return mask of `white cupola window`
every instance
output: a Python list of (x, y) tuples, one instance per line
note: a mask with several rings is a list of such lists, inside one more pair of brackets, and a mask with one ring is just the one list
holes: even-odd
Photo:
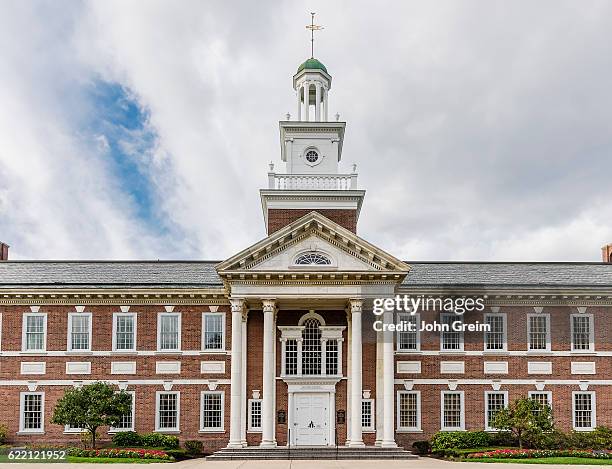
[(299, 255), (296, 259), (294, 264), (302, 266), (317, 265), (331, 265), (332, 263), (330, 258), (323, 254), (318, 252), (310, 252)]
[(337, 376), (342, 376), (342, 332), (346, 326), (326, 326), (322, 317), (314, 312), (303, 315), (297, 326), (278, 326), (282, 334), (281, 340), (282, 344), (282, 376), (286, 377)]

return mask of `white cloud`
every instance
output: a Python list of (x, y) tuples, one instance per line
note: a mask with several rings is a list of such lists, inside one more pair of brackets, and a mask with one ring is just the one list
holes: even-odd
[[(338, 110), (348, 123), (343, 164), (359, 163), (360, 185), (368, 190), (359, 234), (405, 259), (598, 260), (599, 245), (612, 240), (609, 173), (612, 101), (609, 85), (612, 63), (606, 47), (612, 39), (611, 4), (591, 1), (588, 9), (576, 2), (381, 2), (312, 2), (306, 7), (286, 2), (107, 1), (97, 2), (4, 3), (0, 21), (0, 73), (0, 238), (12, 245), (14, 255), (35, 258), (225, 258), (265, 235), (257, 189), (265, 186), (268, 161), (279, 162), (277, 122), (287, 112), (295, 113), (291, 77), (308, 52), (307, 11), (319, 11), (319, 21), (327, 27), (317, 37), (316, 52), (334, 77), (330, 116)], [(154, 195), (154, 210), (166, 221), (167, 231), (155, 232), (138, 218), (127, 188), (121, 186), (103, 158), (109, 143), (102, 134), (86, 143), (79, 139), (74, 117), (91, 112), (69, 90), (99, 78), (125, 86), (150, 113), (148, 124), (158, 137), (147, 158), (140, 161)]]

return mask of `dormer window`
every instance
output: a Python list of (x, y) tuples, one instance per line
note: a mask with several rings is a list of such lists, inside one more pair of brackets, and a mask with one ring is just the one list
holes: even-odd
[(331, 265), (331, 260), (326, 256), (320, 253), (316, 252), (310, 252), (301, 255), (296, 258), (295, 263), (297, 265), (305, 266), (310, 265)]

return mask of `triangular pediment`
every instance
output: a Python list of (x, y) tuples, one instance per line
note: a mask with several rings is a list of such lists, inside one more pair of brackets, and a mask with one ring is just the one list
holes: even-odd
[[(371, 244), (317, 212), (313, 211), (216, 266), (219, 274), (272, 273), (284, 272), (293, 275), (305, 272), (320, 272), (361, 273), (391, 276), (398, 278), (406, 275), (410, 267), (393, 256)], [(318, 253), (330, 260), (329, 264), (317, 265), (297, 265), (295, 260), (305, 253)]]

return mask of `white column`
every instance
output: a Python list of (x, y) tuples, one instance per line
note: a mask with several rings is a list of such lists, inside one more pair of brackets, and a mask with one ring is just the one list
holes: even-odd
[(242, 388), (241, 411), (241, 436), (242, 444), (245, 448), (247, 445), (246, 435), (247, 425), (247, 378), (247, 330), (248, 310), (245, 311), (242, 317), (242, 352)]
[(383, 438), (383, 403), (384, 399), (383, 378), (384, 371), (383, 352), (383, 332), (379, 330), (376, 334), (376, 411), (376, 435), (375, 446), (381, 446)]
[(275, 367), (274, 356), (274, 336), (275, 300), (269, 299), (263, 299), (264, 328), (263, 333), (263, 362), (262, 417), (262, 438), (260, 446), (265, 447), (272, 447), (276, 446), (274, 426), (274, 390), (275, 380), (274, 371)]
[(354, 447), (364, 447), (362, 436), (362, 338), (362, 310), (363, 300), (359, 299), (350, 299), (352, 330), (351, 361), (351, 375), (352, 379), (351, 392), (351, 436), (349, 446)]
[(302, 116), (301, 111), (302, 113), (301, 104), (301, 95), (302, 87), (300, 86), (298, 86), (297, 91), (297, 121), (302, 121)]
[(323, 88), (323, 113), (324, 115), (322, 120), (326, 122), (329, 120), (328, 117), (328, 92), (327, 88)]
[(310, 85), (307, 81), (303, 86), (304, 92), (304, 100), (305, 112), (305, 116), (304, 120), (306, 121), (310, 121), (310, 112), (309, 103), (310, 89)]
[(347, 438), (345, 443), (348, 447), (351, 439), (351, 411), (352, 379), (351, 375), (352, 365), (352, 324), (350, 308), (346, 308), (346, 312), (347, 326), (348, 326), (347, 333), (347, 379), (346, 416), (346, 428)]
[[(396, 447), (394, 428), (395, 424), (394, 415), (394, 397), (395, 393), (394, 388), (394, 347), (393, 332), (387, 330), (383, 332), (383, 421), (383, 434), (382, 447)], [(384, 324), (392, 324), (394, 321), (394, 311), (388, 311), (384, 313)]]
[(241, 429), (242, 385), (242, 317), (245, 310), (245, 303), (243, 299), (230, 299), (232, 315), (231, 376), (231, 405), (230, 409), (231, 413), (230, 424), (230, 439), (228, 444), (228, 448), (237, 448), (242, 447)]
[(315, 121), (321, 121), (321, 85), (318, 81), (315, 84)]

